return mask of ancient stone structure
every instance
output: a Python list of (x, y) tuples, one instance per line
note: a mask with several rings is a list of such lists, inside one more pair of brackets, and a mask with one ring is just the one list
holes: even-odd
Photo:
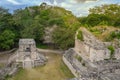
[(52, 39), (52, 34), (57, 27), (55, 24), (54, 26), (48, 27), (45, 28), (45, 29), (44, 42), (42, 43), (49, 44), (53, 44), (54, 43)]
[[(80, 30), (82, 30), (82, 34), (83, 34), (84, 41), (82, 41), (78, 39), (77, 38), (76, 36), (75, 43), (75, 50), (80, 53), (81, 56), (85, 56), (85, 58), (89, 59), (91, 62), (98, 61), (106, 59), (109, 59), (111, 54), (110, 55), (111, 51), (107, 48), (112, 45), (113, 46), (115, 46), (115, 44), (111, 42), (103, 42), (97, 39), (96, 38), (96, 37), (91, 34), (87, 29), (83, 28)], [(114, 56), (114, 58), (119, 59), (120, 59), (120, 48), (119, 47), (115, 47)]]
[(19, 48), (17, 52), (17, 55), (16, 62), (20, 64), (21, 62), (21, 66), (24, 68), (30, 68), (35, 67), (35, 66), (44, 64), (45, 60), (46, 60), (44, 56), (43, 55), (38, 53), (36, 46), (36, 44), (34, 40), (35, 39), (20, 39), (19, 42)]
[(17, 70), (18, 72), (19, 67), (28, 68), (36, 67), (37, 66), (44, 65), (46, 63), (46, 59), (45, 56), (44, 56), (41, 54), (40, 53), (37, 49), (36, 47), (36, 43), (35, 43), (34, 39), (20, 39), (19, 42), (19, 49), (12, 54), (9, 58), (7, 63), (4, 68), (0, 69), (0, 80), (5, 80), (5, 77), (9, 75), (11, 76), (12, 75), (16, 74)]
[(84, 40), (82, 41), (78, 39), (77, 38), (76, 36), (75, 41), (75, 47), (70, 49), (64, 52), (66, 53), (63, 56), (63, 60), (64, 62), (75, 76), (77, 77), (69, 80), (119, 80), (120, 78), (120, 49), (119, 47), (115, 47), (114, 56), (113, 56), (115, 60), (111, 60), (110, 57), (110, 52), (111, 52), (108, 48), (108, 46), (112, 45), (113, 46), (116, 44), (109, 42), (104, 42), (100, 41), (94, 37), (91, 33), (84, 28), (80, 30), (82, 30), (82, 33)]

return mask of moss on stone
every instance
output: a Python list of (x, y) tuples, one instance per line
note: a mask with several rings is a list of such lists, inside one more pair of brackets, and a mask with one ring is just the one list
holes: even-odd
[(77, 60), (81, 62), (82, 61), (82, 57), (77, 55), (75, 57)]

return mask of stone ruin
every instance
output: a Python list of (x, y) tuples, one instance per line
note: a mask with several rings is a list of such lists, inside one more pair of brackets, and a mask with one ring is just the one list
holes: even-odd
[(114, 56), (113, 56), (115, 60), (111, 60), (110, 57), (110, 50), (108, 48), (109, 45), (114, 45), (113, 43), (109, 42), (104, 42), (100, 41), (93, 36), (90, 32), (85, 29), (82, 29), (83, 36), (84, 40), (82, 41), (80, 41), (76, 36), (75, 41), (75, 47), (70, 49), (64, 52), (66, 53), (63, 56), (63, 60), (64, 62), (75, 76), (76, 76), (76, 78), (70, 79), (68, 80), (120, 80), (120, 49), (119, 47), (115, 47)]
[(45, 64), (46, 58), (41, 54), (37, 51), (36, 44), (34, 40), (35, 39), (20, 39), (19, 42), (19, 48), (17, 52), (16, 61), (18, 63), (24, 68), (31, 68), (36, 66)]
[(81, 56), (84, 56), (92, 62), (97, 61), (104, 60), (105, 59), (109, 59), (110, 57), (110, 55), (111, 51), (107, 48), (110, 46), (111, 46), (115, 47), (114, 50), (114, 58), (119, 59), (120, 59), (120, 47), (118, 46), (116, 47), (116, 44), (115, 44), (111, 42), (103, 42), (99, 40), (88, 31), (88, 30), (84, 28), (80, 29), (82, 30), (82, 34), (84, 39), (84, 41), (82, 41), (78, 39), (77, 38), (76, 36), (75, 43), (75, 50), (80, 53)]
[(11, 75), (9, 76), (16, 74), (17, 70), (18, 72), (19, 67), (26, 68), (30, 68), (28, 69), (38, 66), (43, 65), (45, 64), (47, 59), (46, 59), (44, 55), (40, 54), (36, 47), (36, 43), (35, 43), (34, 39), (20, 39), (19, 42), (19, 49), (12, 55), (10, 57), (8, 60), (8, 61), (5, 67), (1, 69), (0, 70), (0, 80), (5, 80), (5, 77)]

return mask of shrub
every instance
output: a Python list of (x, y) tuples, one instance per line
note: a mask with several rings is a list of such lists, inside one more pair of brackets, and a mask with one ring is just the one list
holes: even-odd
[(79, 29), (78, 33), (77, 38), (82, 41), (84, 41), (83, 38), (82, 30), (81, 32)]
[(110, 59), (112, 59), (114, 54), (114, 50), (115, 51), (113, 46), (108, 46), (108, 48), (111, 52), (110, 53)]
[(120, 39), (120, 32), (116, 32), (114, 31), (110, 33), (110, 34), (106, 39), (106, 41), (111, 41), (115, 39), (116, 37), (116, 39)]
[(80, 56), (75, 56), (76, 59), (81, 62), (82, 61), (82, 57)]

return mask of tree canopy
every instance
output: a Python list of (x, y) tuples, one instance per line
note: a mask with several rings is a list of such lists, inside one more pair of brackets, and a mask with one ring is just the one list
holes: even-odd
[(120, 22), (119, 24), (120, 16), (119, 18), (120, 12), (120, 5), (116, 4), (110, 4), (108, 5), (104, 4), (106, 5), (97, 6), (93, 8), (89, 9), (89, 15), (88, 16), (83, 18), (84, 17), (79, 18), (79, 20), (82, 24), (90, 26), (103, 25), (108, 25), (118, 27), (120, 27)]
[(53, 32), (51, 35), (52, 35), (52, 40), (56, 46), (60, 49), (67, 49), (74, 46), (74, 39), (76, 31), (80, 26), (84, 26), (91, 27), (99, 25), (105, 25), (114, 26), (119, 28), (120, 26), (120, 21), (119, 23), (120, 17), (120, 5), (116, 4), (104, 5), (98, 6), (91, 9), (88, 11), (90, 12), (88, 16), (76, 18), (72, 13), (71, 11), (68, 11), (63, 8), (60, 7), (47, 5), (48, 4), (44, 3), (39, 6), (35, 6), (27, 7), (24, 9), (19, 9), (15, 10), (13, 14), (10, 14), (7, 9), (0, 7), (0, 50), (3, 50), (10, 49), (17, 46), (19, 38), (34, 38), (38, 45), (38, 43), (43, 44), (44, 40), (45, 33), (45, 29), (48, 27), (51, 28), (55, 25), (57, 25), (57, 27)]
[[(52, 26), (57, 25), (57, 29), (54, 30), (52, 35), (52, 39), (55, 45), (59, 45), (57, 47), (61, 49), (66, 49), (70, 47), (74, 46), (74, 35), (77, 29), (80, 25), (79, 21), (77, 19), (71, 12), (64, 9), (64, 8), (53, 6), (48, 5), (45, 3), (44, 3), (39, 6), (26, 7), (25, 9), (19, 9), (15, 10), (13, 14), (8, 13), (8, 10), (3, 8), (0, 8), (0, 35), (0, 42), (3, 42), (1, 43), (0, 44), (0, 50), (4, 50), (9, 49), (15, 46), (17, 46), (19, 38), (33, 38), (35, 39), (37, 43), (41, 43), (42, 44), (44, 40), (43, 38), (45, 35), (45, 28), (48, 27), (54, 27)], [(4, 37), (7, 36), (9, 37)]]

